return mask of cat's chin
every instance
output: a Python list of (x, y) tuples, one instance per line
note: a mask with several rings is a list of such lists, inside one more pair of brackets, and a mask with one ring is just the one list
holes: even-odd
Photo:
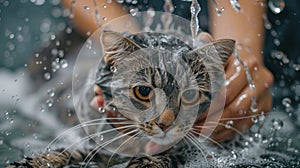
[[(161, 133), (153, 135), (149, 135), (149, 139), (159, 145), (168, 145), (176, 143), (179, 141), (180, 141), (181, 138), (178, 137), (181, 137), (177, 135), (180, 133), (175, 133), (174, 130), (171, 130), (166, 132), (162, 131)], [(178, 136), (173, 136), (176, 135)]]

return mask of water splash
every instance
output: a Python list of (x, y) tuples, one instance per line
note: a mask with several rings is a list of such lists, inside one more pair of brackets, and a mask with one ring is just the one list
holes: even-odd
[(240, 4), (238, 0), (230, 0), (230, 3), (233, 8), (236, 12), (240, 12), (241, 8), (240, 9)]
[(271, 53), (271, 57), (279, 60), (282, 61), (283, 64), (288, 64), (290, 61), (285, 53), (281, 51), (277, 50), (272, 50)]
[(68, 61), (66, 59), (62, 59), (61, 61), (60, 59), (60, 66), (64, 69), (68, 67)]
[(100, 26), (101, 28), (100, 19), (100, 15), (97, 2), (96, 0), (93, 0), (93, 2), (95, 10), (95, 16), (96, 22), (99, 28)]
[(132, 16), (136, 16), (137, 12), (137, 9), (133, 9), (135, 8), (131, 9), (129, 10), (131, 11), (129, 11)]
[(51, 79), (51, 74), (49, 72), (45, 72), (47, 73), (44, 73), (44, 79), (49, 80)]
[(266, 14), (263, 14), (262, 18), (263, 16), (264, 26), (267, 30), (270, 30), (272, 27), (272, 25), (269, 20)]
[(221, 16), (224, 10), (224, 7), (219, 8), (219, 7), (216, 1), (214, 0), (212, 0), (213, 5), (215, 9), (215, 11), (216, 11), (218, 16)]
[(153, 8), (149, 8), (145, 14), (143, 19), (144, 23), (144, 29), (145, 31), (149, 31), (151, 30), (150, 26), (152, 25), (154, 16), (155, 16), (155, 12)]
[(171, 22), (172, 24), (173, 17), (172, 19), (172, 14), (174, 10), (174, 7), (171, 0), (165, 0), (164, 6), (163, 9), (164, 7), (164, 12), (166, 12), (161, 15), (161, 21), (163, 25), (164, 29), (164, 30), (168, 31), (170, 27)]
[[(237, 50), (235, 48), (234, 53), (234, 54), (236, 58), (243, 67), (245, 71), (247, 80), (248, 82), (249, 88), (252, 90), (250, 91), (255, 91), (256, 89), (256, 87), (251, 76), (248, 66), (245, 64), (244, 63), (241, 59), (239, 55)], [(251, 112), (257, 112), (258, 108), (257, 105), (257, 101), (255, 97), (253, 95), (251, 98), (252, 102), (250, 108)]]
[(269, 0), (268, 3), (268, 5), (271, 10), (274, 14), (278, 14), (282, 12), (284, 10), (285, 6), (285, 1), (283, 0)]
[(191, 17), (191, 22), (190, 24), (192, 37), (193, 43), (194, 48), (196, 45), (196, 38), (198, 34), (199, 28), (199, 24), (198, 15), (201, 10), (200, 4), (199, 4), (197, 0), (193, 0), (190, 7)]
[(75, 17), (75, 13), (74, 10), (76, 3), (77, 0), (72, 0), (71, 5), (70, 13), (69, 18), (72, 19)]

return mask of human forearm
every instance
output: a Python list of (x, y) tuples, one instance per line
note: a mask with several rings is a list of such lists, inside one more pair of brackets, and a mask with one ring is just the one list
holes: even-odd
[(241, 11), (237, 12), (233, 9), (229, 1), (230, 0), (216, 0), (219, 7), (224, 7), (224, 10), (221, 16), (218, 16), (214, 6), (212, 3), (209, 3), (210, 19), (210, 29), (212, 34), (215, 39), (224, 38), (231, 38), (236, 40), (239, 47), (239, 53), (242, 55), (254, 55), (262, 63), (262, 53), (264, 38), (264, 30), (263, 21), (262, 17), (265, 12), (265, 8), (261, 5), (265, 3), (265, 0), (258, 0), (260, 1), (250, 0), (240, 1)]

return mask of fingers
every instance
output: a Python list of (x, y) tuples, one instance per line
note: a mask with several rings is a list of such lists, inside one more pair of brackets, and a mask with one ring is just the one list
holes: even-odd
[(95, 108), (96, 109), (100, 108), (98, 107), (103, 107), (104, 105), (104, 101), (103, 94), (99, 86), (98, 85), (94, 85), (94, 88), (95, 96), (90, 103), (91, 107)]
[[(226, 68), (226, 81), (225, 85), (227, 86), (227, 94), (226, 105), (230, 104), (232, 101), (236, 99), (239, 94), (248, 84), (248, 82), (244, 68), (238, 61), (235, 57), (231, 57), (229, 61), (228, 65)], [(253, 57), (254, 58), (247, 58), (244, 62), (248, 67), (251, 75), (253, 70), (253, 68), (258, 66), (258, 63), (257, 59)]]
[[(249, 110), (232, 111), (232, 109), (228, 108), (224, 109), (223, 115), (221, 120), (220, 120), (218, 125), (214, 131), (213, 135), (212, 136), (214, 140), (219, 141), (224, 140), (231, 137), (238, 132), (242, 132), (246, 130), (254, 123), (252, 120), (253, 116), (261, 115), (261, 112), (265, 112), (262, 114), (267, 114), (265, 113), (269, 111), (272, 106), (272, 98), (270, 93), (267, 89), (263, 94), (257, 101), (258, 106), (257, 107), (257, 112), (254, 113)], [(244, 104), (243, 108), (250, 109), (252, 101), (252, 100), (248, 98), (243, 98)], [(216, 119), (212, 122), (219, 122)]]

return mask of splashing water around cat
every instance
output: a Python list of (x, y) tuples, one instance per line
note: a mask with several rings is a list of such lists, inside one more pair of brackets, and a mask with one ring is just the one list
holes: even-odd
[[(210, 166), (206, 158), (214, 158), (215, 151), (203, 147), (203, 139), (207, 139), (223, 148), (223, 147), (209, 138), (210, 132), (200, 132), (204, 130), (213, 131), (216, 125), (198, 125), (199, 120), (205, 123), (202, 116), (207, 109), (218, 106), (223, 107), (222, 103), (217, 105), (212, 102), (219, 90), (224, 93), (222, 86), (224, 79), (223, 65), (234, 50), (234, 40), (221, 40), (202, 45), (196, 48), (194, 42), (195, 38), (183, 37), (182, 28), (171, 25), (166, 26), (170, 32), (157, 31), (157, 33), (151, 32), (127, 33), (129, 32), (103, 31), (101, 36), (97, 34), (88, 41), (87, 49), (91, 52), (82, 52), (86, 59), (92, 55), (97, 57), (91, 59), (96, 65), (91, 64), (87, 69), (91, 71), (88, 78), (90, 81), (83, 85), (77, 83), (82, 77), (78, 67), (74, 71), (74, 96), (77, 107), (77, 113), (82, 123), (72, 129), (84, 128), (88, 136), (83, 137), (80, 141), (73, 143), (62, 151), (53, 152), (49, 147), (49, 155), (52, 160), (45, 160), (48, 166), (55, 163), (61, 157), (67, 160), (81, 160), (90, 163), (102, 149), (106, 149), (112, 153), (107, 162), (111, 162), (115, 153), (136, 157), (131, 160), (129, 165), (133, 167), (141, 162), (146, 163), (150, 160), (150, 164), (154, 163), (163, 166), (178, 165), (171, 153), (184, 145), (177, 142), (187, 141), (188, 145), (195, 145), (205, 160), (200, 165)], [(104, 97), (98, 111), (90, 108), (88, 103), (93, 96), (92, 89), (95, 82), (101, 90), (96, 93)], [(92, 150), (85, 155), (77, 151), (69, 152), (72, 147), (87, 141), (92, 145)], [(231, 129), (234, 121), (230, 119), (224, 127)], [(282, 127), (279, 121), (275, 121), (274, 130), (278, 130)], [(235, 10), (239, 10), (238, 1), (231, 1), (232, 5), (235, 4)], [(256, 111), (256, 99), (252, 99), (253, 106), (252, 111)], [(232, 158), (237, 158), (237, 152), (231, 151)], [(106, 30), (113, 30), (116, 25), (112, 24)], [(132, 11), (131, 16), (144, 15)], [(99, 38), (102, 45), (102, 50), (99, 49)], [(247, 81), (251, 84), (252, 80), (249, 76)], [(143, 157), (137, 156), (138, 154), (147, 154)], [(146, 30), (152, 30), (148, 24)], [(240, 62), (244, 68), (248, 68)], [(103, 52), (103, 57), (99, 57)], [(83, 92), (78, 93), (78, 89)], [(54, 142), (62, 137), (58, 137)], [(190, 153), (185, 151), (181, 153)], [(130, 27), (130, 23), (126, 26)], [(78, 62), (81, 62), (79, 57)]]

